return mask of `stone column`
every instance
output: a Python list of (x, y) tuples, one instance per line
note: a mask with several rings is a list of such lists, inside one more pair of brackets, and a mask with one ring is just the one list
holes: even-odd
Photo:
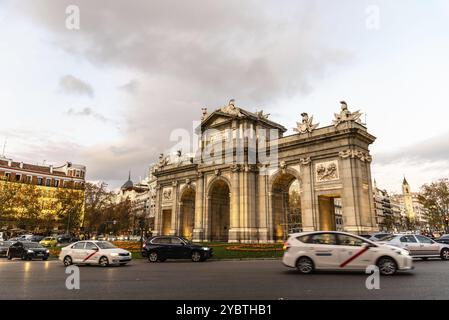
[(228, 242), (240, 242), (240, 235), (239, 231), (240, 225), (240, 189), (239, 176), (240, 166), (236, 164), (231, 166), (232, 173), (231, 174), (230, 211), (230, 228), (229, 233)]
[(260, 243), (264, 243), (268, 242), (269, 238), (268, 225), (269, 227), (268, 216), (268, 210), (269, 196), (267, 188), (267, 184), (268, 174), (267, 166), (261, 164), (259, 171), (259, 175), (257, 176), (258, 184), (258, 196), (257, 201), (258, 205), (256, 211), (257, 209), (257, 219), (258, 235), (258, 239)]
[(176, 235), (177, 233), (177, 228), (179, 221), (178, 200), (178, 194), (177, 190), (178, 184), (175, 180), (172, 184), (172, 207), (171, 220), (171, 224), (170, 235)]
[(203, 219), (204, 187), (204, 181), (203, 174), (199, 172), (197, 179), (196, 187), (195, 206), (194, 223), (193, 238), (193, 242), (200, 242), (204, 240), (204, 230)]
[(153, 234), (154, 235), (161, 235), (162, 233), (162, 215), (161, 202), (161, 198), (162, 190), (160, 185), (156, 185), (156, 191), (155, 218)]
[(301, 204), (302, 226), (303, 231), (312, 231), (316, 230), (317, 226), (317, 218), (314, 201), (315, 193), (314, 187), (313, 168), (312, 162), (310, 158), (304, 158), (300, 160), (301, 168), (300, 172), (301, 178), (300, 185), (301, 195)]
[(364, 195), (360, 191), (362, 187), (360, 176), (359, 177), (360, 172), (357, 168), (357, 163), (359, 160), (352, 156), (347, 157), (341, 157), (340, 164), (341, 162), (341, 171), (340, 175), (343, 183), (342, 201), (344, 228), (345, 232), (360, 233), (362, 232), (361, 209), (361, 199)]

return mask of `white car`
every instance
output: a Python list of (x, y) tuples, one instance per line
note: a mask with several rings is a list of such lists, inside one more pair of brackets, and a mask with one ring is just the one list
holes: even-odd
[(395, 234), (381, 239), (381, 243), (383, 243), (402, 248), (408, 251), (410, 255), (414, 258), (420, 258), (424, 260), (435, 257), (440, 258), (443, 260), (449, 260), (449, 244), (437, 242), (427, 237), (421, 235), (405, 234)]
[(67, 266), (74, 264), (98, 264), (102, 266), (107, 266), (113, 264), (125, 265), (132, 260), (131, 252), (116, 247), (112, 244), (106, 241), (101, 241), (89, 240), (87, 241), (81, 241), (73, 243), (61, 249), (59, 260), (63, 262)]
[(365, 271), (368, 266), (375, 265), (379, 268), (380, 273), (384, 275), (392, 275), (398, 270), (409, 270), (413, 269), (413, 262), (407, 250), (388, 245), (377, 243), (349, 233), (330, 231), (317, 231), (292, 234), (284, 246), (283, 264), (292, 268), (296, 267), (301, 273), (306, 274), (313, 272), (315, 270), (356, 270)]

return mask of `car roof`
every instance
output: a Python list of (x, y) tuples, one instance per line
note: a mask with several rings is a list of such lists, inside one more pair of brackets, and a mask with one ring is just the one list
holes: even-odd
[(340, 234), (344, 235), (355, 236), (361, 237), (358, 235), (357, 235), (345, 232), (337, 231), (309, 231), (307, 232), (294, 233), (290, 234), (289, 233), (289, 237), (295, 237), (307, 235), (325, 233)]

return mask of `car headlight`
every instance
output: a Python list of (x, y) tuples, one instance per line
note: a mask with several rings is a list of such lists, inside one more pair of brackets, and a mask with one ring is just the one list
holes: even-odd
[(27, 250), (27, 253), (33, 253), (33, 250)]
[(113, 256), (118, 256), (119, 254), (115, 252), (114, 252), (109, 255)]
[(211, 249), (207, 247), (202, 247), (202, 251), (203, 250), (207, 251)]
[(47, 248), (46, 253), (49, 253), (49, 250)]

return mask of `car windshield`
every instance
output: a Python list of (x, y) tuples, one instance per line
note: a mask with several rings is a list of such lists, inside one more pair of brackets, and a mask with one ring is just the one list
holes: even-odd
[(29, 243), (23, 243), (23, 246), (26, 248), (43, 248), (40, 244), (32, 242), (27, 242)]
[(388, 241), (392, 240), (397, 236), (395, 235), (388, 235), (384, 236), (378, 239), (378, 241)]
[(105, 241), (101, 241), (96, 243), (99, 248), (104, 249), (112, 249), (116, 248), (112, 243)]
[(190, 244), (191, 244), (191, 241), (188, 240), (184, 238), (180, 237), (180, 239), (182, 239), (185, 243)]

